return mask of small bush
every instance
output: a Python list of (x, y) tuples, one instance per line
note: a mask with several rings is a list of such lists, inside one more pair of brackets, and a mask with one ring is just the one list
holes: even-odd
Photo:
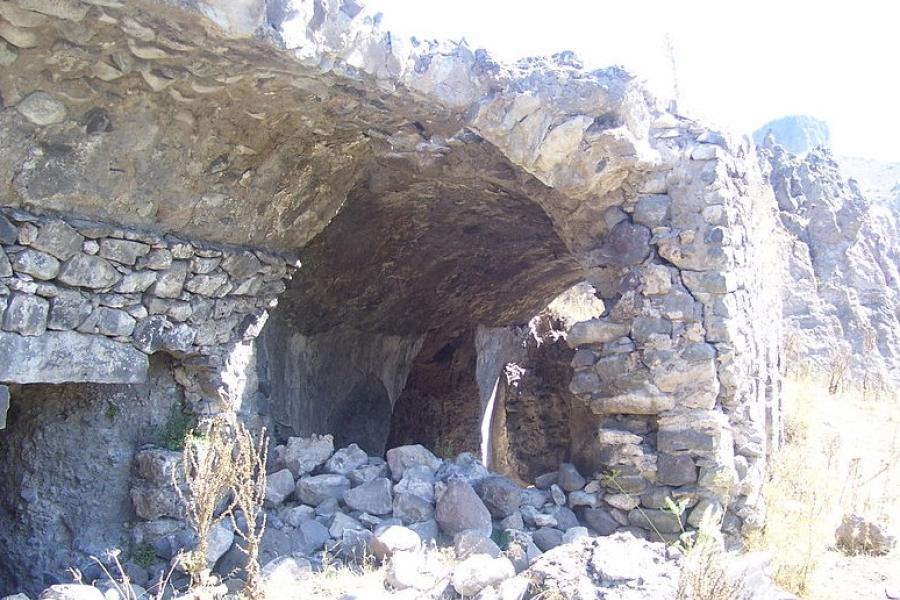
[(196, 418), (177, 407), (176, 406), (171, 412), (165, 423), (159, 431), (159, 445), (167, 449), (174, 451), (180, 451), (184, 450), (187, 438), (196, 426)]
[(131, 560), (138, 566), (146, 569), (152, 566), (157, 560), (156, 554), (153, 548), (148, 543), (144, 542), (134, 548), (131, 553)]

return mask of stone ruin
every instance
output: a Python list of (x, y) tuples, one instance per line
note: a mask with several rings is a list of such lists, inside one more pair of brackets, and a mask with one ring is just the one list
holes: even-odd
[(266, 2), (69, 0), (14, 0), (0, 4), (0, 314), (0, 455), (0, 591), (39, 590), (109, 547), (126, 545), (137, 520), (131, 498), (134, 452), (158, 442), (169, 418), (182, 410), (202, 416), (231, 410), (253, 425), (268, 425), (276, 440), (330, 433), (337, 448), (357, 443), (372, 456), (399, 445), (421, 444), (439, 453), (475, 452), (491, 469), (526, 484), (568, 462), (598, 482), (622, 528), (650, 527), (629, 517), (621, 496), (639, 499), (651, 515), (668, 495), (717, 508), (731, 540), (762, 526), (760, 494), (766, 460), (780, 440), (780, 268), (769, 242), (779, 214), (772, 189), (761, 173), (754, 148), (664, 109), (631, 75), (617, 68), (588, 71), (569, 53), (504, 65), (463, 44), (397, 39), (352, 0)]

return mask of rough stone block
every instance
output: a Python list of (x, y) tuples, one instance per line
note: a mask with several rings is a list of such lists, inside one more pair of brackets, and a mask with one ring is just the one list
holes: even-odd
[(15, 271), (29, 275), (40, 280), (50, 280), (58, 275), (60, 268), (60, 262), (54, 257), (49, 254), (33, 249), (26, 249), (16, 254), (12, 264)]
[(105, 258), (78, 253), (65, 262), (58, 277), (59, 281), (71, 286), (99, 289), (111, 287), (123, 277)]
[(0, 356), (9, 357), (9, 360), (0, 361), (0, 381), (19, 383), (54, 383), (77, 382), (116, 383), (146, 383), (149, 364), (147, 356), (133, 347), (102, 336), (84, 334), (70, 331), (47, 331), (41, 336), (28, 337), (10, 333), (0, 332)]
[(104, 239), (100, 241), (99, 250), (99, 255), (110, 260), (127, 265), (134, 265), (139, 257), (145, 256), (149, 253), (151, 249), (148, 245), (138, 242), (116, 239)]
[(124, 310), (105, 307), (101, 306), (96, 308), (84, 322), (79, 326), (78, 331), (85, 333), (97, 333), (110, 336), (130, 336), (135, 328), (136, 320)]
[(582, 345), (606, 343), (628, 335), (629, 331), (629, 326), (625, 324), (616, 323), (600, 319), (593, 319), (577, 323), (567, 332), (566, 341), (571, 348), (575, 348)]
[(45, 252), (61, 260), (67, 260), (80, 252), (85, 238), (73, 228), (63, 221), (55, 220), (42, 224), (37, 235), (31, 246), (37, 250)]
[(24, 336), (40, 336), (46, 331), (49, 308), (49, 302), (45, 299), (32, 295), (16, 293), (9, 300), (3, 319), (2, 325), (4, 330), (20, 333)]
[(0, 277), (10, 277), (13, 273), (12, 266), (3, 248), (0, 248)]

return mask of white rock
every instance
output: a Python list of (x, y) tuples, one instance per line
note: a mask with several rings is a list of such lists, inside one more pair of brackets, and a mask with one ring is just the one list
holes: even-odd
[(465, 597), (475, 596), (485, 588), (499, 583), (516, 575), (515, 570), (510, 560), (504, 556), (495, 559), (483, 554), (474, 554), (457, 565), (453, 570), (451, 581), (453, 587), (457, 592)]

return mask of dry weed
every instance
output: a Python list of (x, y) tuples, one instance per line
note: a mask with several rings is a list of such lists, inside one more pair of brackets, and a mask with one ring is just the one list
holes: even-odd
[(900, 459), (900, 410), (895, 399), (885, 394), (874, 396), (835, 383), (840, 377), (833, 377), (827, 382), (794, 379), (786, 381), (784, 389), (785, 413), (785, 444), (772, 460), (765, 489), (767, 520), (765, 530), (748, 540), (749, 549), (767, 551), (773, 557), (774, 579), (783, 588), (804, 598), (829, 598), (826, 568), (835, 530), (843, 515), (853, 513), (888, 523), (896, 516), (894, 509), (900, 499), (897, 464)]

